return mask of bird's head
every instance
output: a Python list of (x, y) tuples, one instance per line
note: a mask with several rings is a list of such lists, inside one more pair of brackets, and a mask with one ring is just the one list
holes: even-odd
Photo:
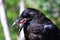
[(16, 25), (16, 24), (20, 25), (24, 25), (25, 23), (31, 21), (34, 17), (38, 17), (43, 15), (37, 10), (32, 8), (26, 8), (22, 13), (20, 17), (14, 22), (12, 26)]

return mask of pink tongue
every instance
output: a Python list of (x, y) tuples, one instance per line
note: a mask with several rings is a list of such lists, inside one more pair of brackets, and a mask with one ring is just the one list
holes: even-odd
[(26, 22), (26, 18), (22, 19), (22, 20), (18, 22), (18, 25), (22, 24), (22, 25)]

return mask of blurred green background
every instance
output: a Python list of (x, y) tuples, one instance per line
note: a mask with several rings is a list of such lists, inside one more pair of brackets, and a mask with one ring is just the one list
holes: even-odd
[[(24, 0), (24, 2), (25, 8), (29, 8), (28, 7), (37, 9), (43, 12), (46, 16), (47, 17), (55, 24), (56, 24), (59, 29), (60, 27), (60, 0)], [(4, 4), (6, 11), (6, 13), (8, 21), (10, 31), (12, 39), (13, 40), (17, 40), (18, 27), (16, 27), (12, 28), (11, 26), (14, 21), (19, 17), (19, 6), (20, 0), (4, 0)], [(2, 27), (1, 22), (0, 23), (0, 40), (5, 40), (5, 39)]]

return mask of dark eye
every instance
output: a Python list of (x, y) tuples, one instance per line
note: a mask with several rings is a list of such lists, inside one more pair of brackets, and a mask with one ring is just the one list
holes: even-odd
[(27, 13), (25, 13), (21, 15), (23, 18), (29, 18), (31, 16)]

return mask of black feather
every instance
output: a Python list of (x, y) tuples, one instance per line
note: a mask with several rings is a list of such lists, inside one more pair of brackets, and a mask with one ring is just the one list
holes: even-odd
[(56, 26), (56, 25), (52, 23), (50, 19), (46, 18), (44, 14), (38, 10), (31, 8), (26, 8), (23, 12), (22, 11), (21, 18), (26, 18), (30, 20), (26, 20), (28, 21), (23, 25), (24, 29), (24, 32), (26, 40), (60, 40), (60, 31)]

